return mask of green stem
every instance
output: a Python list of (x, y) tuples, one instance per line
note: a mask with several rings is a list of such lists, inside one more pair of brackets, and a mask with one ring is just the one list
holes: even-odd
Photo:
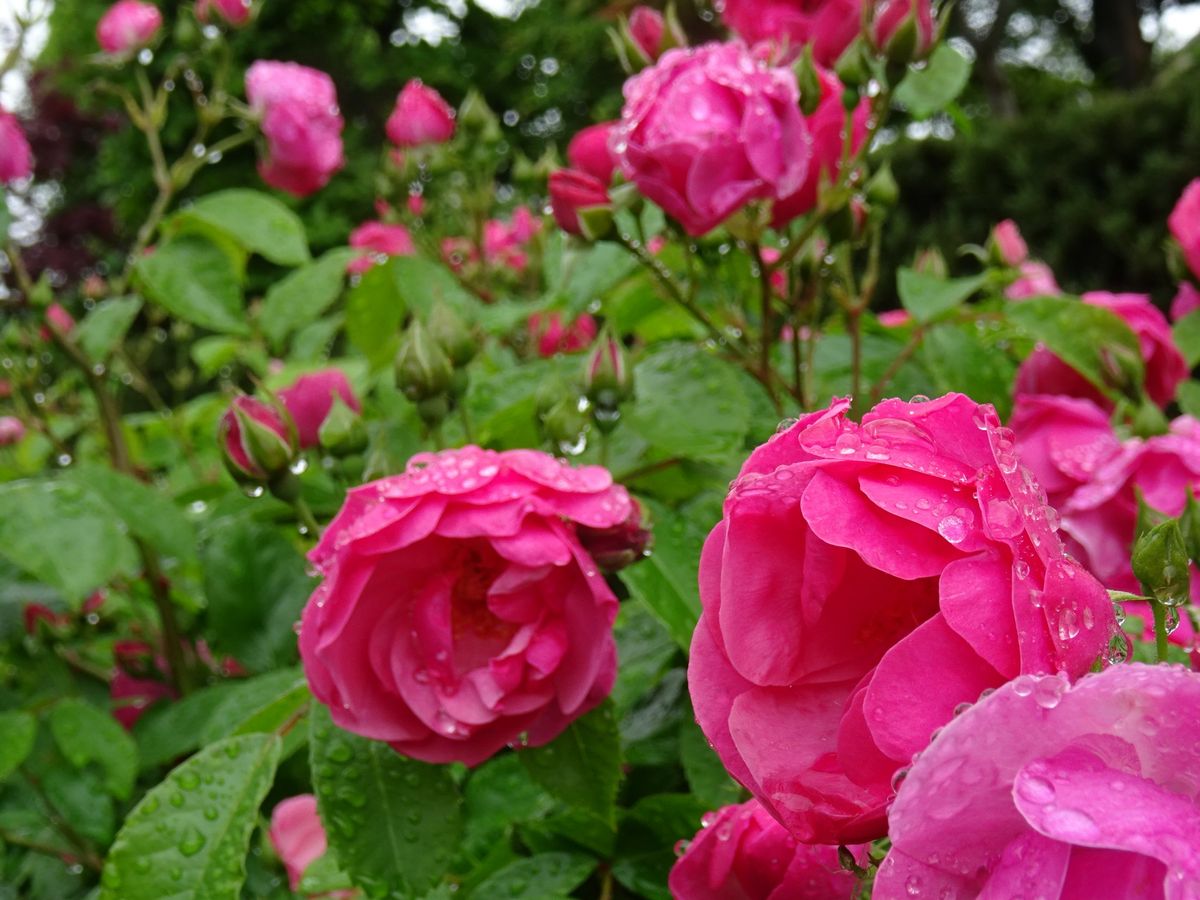
[(464, 431), (464, 436), (467, 443), (474, 443), (474, 436), (471, 418), (464, 402), (460, 402), (458, 406), (459, 417)]
[(1157, 600), (1151, 600), (1153, 615), (1157, 662), (1166, 662), (1168, 657), (1169, 637), (1166, 627), (1166, 618), (1167, 608)]
[(321, 535), (321, 528), (307, 503), (302, 496), (297, 496), (292, 502), (292, 506), (298, 521), (307, 531), (308, 535), (315, 540), (319, 539)]

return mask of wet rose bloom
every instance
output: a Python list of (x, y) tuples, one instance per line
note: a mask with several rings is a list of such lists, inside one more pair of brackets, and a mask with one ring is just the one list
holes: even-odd
[(1072, 686), (1062, 676), (1021, 676), (954, 719), (915, 762), (902, 783), (890, 815), (891, 849), (873, 885), (876, 900), (908, 900), (912, 897), (1095, 898), (1193, 898), (1200, 894), (1200, 757), (1195, 724), (1200, 717), (1200, 676), (1181, 667), (1132, 664), (1089, 675)]
[(32, 156), (29, 144), (17, 119), (10, 113), (0, 109), (0, 184), (7, 184), (28, 177), (32, 171)]
[(373, 221), (358, 226), (351, 234), (348, 241), (349, 246), (362, 249), (369, 252), (347, 264), (347, 271), (352, 274), (361, 274), (379, 262), (381, 258), (415, 255), (417, 251), (410, 232), (405, 226)]
[(406, 148), (443, 143), (450, 140), (455, 130), (454, 112), (436, 90), (425, 85), (417, 78), (406, 83), (397, 98), (396, 105), (386, 124), (387, 137), (398, 147)]
[[(689, 843), (670, 872), (669, 887), (675, 900), (849, 900), (856, 892), (859, 880), (840, 865), (837, 846), (799, 844), (757, 801), (751, 800), (743, 804), (727, 806), (702, 818), (702, 828)], [(865, 847), (852, 847), (859, 862), (865, 861)]]
[(1172, 321), (1176, 322), (1195, 310), (1200, 309), (1200, 290), (1190, 283), (1185, 282), (1180, 284), (1170, 306), (1170, 317)]
[(797, 81), (790, 69), (765, 65), (740, 43), (710, 44), (694, 49), (667, 50), (656, 64), (629, 79), (624, 86), (625, 104), (619, 126), (613, 132), (610, 145), (624, 174), (644, 196), (658, 204), (692, 235), (703, 235), (753, 200), (782, 199), (800, 188), (809, 170), (811, 136), (800, 112)]
[(261, 117), (261, 127), (267, 143), (268, 157), (259, 163), (259, 174), (267, 184), (300, 197), (307, 196), (325, 185), (344, 164), (341, 134), (344, 122), (339, 113), (334, 83), (326, 73), (294, 63), (259, 60), (251, 65), (246, 76), (246, 94), (250, 105)]
[(604, 122), (584, 128), (573, 137), (568, 146), (567, 156), (572, 168), (588, 174), (602, 182), (605, 187), (610, 183), (618, 162), (609, 147), (612, 132), (617, 122)]
[(155, 5), (137, 0), (120, 0), (106, 11), (97, 25), (96, 36), (101, 49), (108, 54), (125, 54), (145, 46), (154, 40), (162, 26), (162, 15)]
[(214, 13), (228, 24), (237, 27), (243, 26), (250, 20), (253, 10), (251, 0), (197, 0), (196, 9), (197, 18), (203, 22), (207, 22)]
[(1042, 296), (1056, 296), (1062, 293), (1053, 273), (1049, 266), (1040, 261), (1026, 260), (1017, 267), (1020, 273), (1019, 277), (1005, 289), (1005, 297), (1011, 300), (1019, 300)]
[(952, 717), (955, 707), (1023, 673), (1062, 671), (1078, 678), (1104, 657), (1118, 628), (1108, 595), (1098, 582), (1065, 553), (1042, 487), (1019, 462), (1011, 431), (1001, 427), (994, 410), (957, 393), (925, 402), (882, 401), (857, 424), (847, 418), (848, 400), (805, 416), (752, 453), (725, 499), (724, 515), (703, 546), (699, 575), (703, 613), (693, 638), (688, 679), (697, 720), (729, 771), (800, 841), (818, 843), (862, 842), (884, 835), (893, 776)]
[(354, 488), (309, 558), (325, 577), (304, 611), (299, 646), (310, 688), (342, 728), (392, 745), (399, 753), (432, 763), (455, 761), (477, 766), (507, 745), (543, 745), (609, 694), (615, 673), (615, 651), (611, 630), (618, 605), (576, 528), (608, 529), (625, 521), (631, 513), (630, 498), (605, 469), (593, 466), (574, 469), (531, 449), (496, 452), (469, 447), (412, 457), (405, 473)]
[(584, 172), (570, 169), (562, 169), (550, 174), (548, 186), (552, 212), (556, 222), (563, 231), (576, 236), (583, 235), (585, 230), (579, 214), (587, 209), (606, 208), (611, 206), (606, 187), (602, 181)]
[(862, 0), (718, 0), (717, 7), (726, 25), (749, 43), (767, 42), (778, 48), (785, 48), (790, 56), (796, 56), (805, 45), (812, 45), (814, 59), (821, 65), (833, 66), (859, 32), (862, 15)]
[(333, 405), (335, 397), (355, 412), (361, 412), (361, 404), (344, 373), (338, 369), (327, 369), (300, 376), (291, 386), (278, 391), (278, 398), (291, 416), (296, 428), (300, 449), (308, 449), (319, 445), (319, 431)]
[(1200, 279), (1200, 177), (1189, 183), (1181, 195), (1168, 220), (1169, 230), (1181, 249), (1184, 259), (1194, 275)]

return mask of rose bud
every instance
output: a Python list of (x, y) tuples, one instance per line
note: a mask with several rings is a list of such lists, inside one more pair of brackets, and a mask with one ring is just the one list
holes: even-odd
[(351, 234), (348, 241), (349, 246), (369, 251), (362, 256), (349, 262), (346, 271), (351, 274), (362, 274), (383, 259), (396, 256), (410, 256), (416, 254), (416, 246), (408, 229), (401, 225), (396, 225), (373, 221), (358, 226)]
[(592, 241), (601, 239), (611, 230), (613, 223), (612, 207), (604, 184), (598, 179), (583, 172), (567, 169), (562, 169), (553, 173), (549, 180), (549, 190), (552, 212), (557, 223), (566, 232)]
[(567, 157), (572, 169), (588, 174), (597, 179), (606, 186), (611, 182), (616, 166), (616, 159), (608, 146), (616, 122), (604, 122), (584, 128), (575, 135), (568, 145)]
[(22, 611), (23, 626), (26, 634), (32, 637), (37, 636), (42, 622), (49, 631), (54, 632), (69, 626), (71, 622), (71, 617), (64, 613), (58, 613), (43, 604), (35, 603), (30, 603), (25, 605)]
[(606, 324), (585, 362), (583, 383), (585, 394), (592, 403), (599, 407), (614, 409), (632, 396), (634, 388), (633, 372), (628, 364), (624, 347)]
[(657, 59), (663, 49), (663, 41), (665, 30), (665, 21), (661, 12), (643, 5), (638, 5), (633, 10), (629, 17), (625, 30), (631, 43), (638, 51), (647, 64)]
[(1170, 317), (1173, 322), (1177, 322), (1192, 312), (1200, 308), (1200, 291), (1192, 284), (1188, 282), (1183, 282), (1179, 286), (1170, 306)]
[(346, 456), (360, 452), (367, 446), (368, 436), (365, 424), (361, 415), (345, 403), (340, 396), (335, 395), (328, 413), (323, 419), (318, 432), (319, 445), (336, 456)]
[(989, 247), (992, 257), (997, 264), (1013, 268), (1019, 267), (1028, 257), (1028, 248), (1015, 222), (1009, 218), (995, 225), (990, 236)]
[(238, 482), (263, 483), (284, 473), (297, 457), (299, 449), (293, 423), (285, 421), (279, 410), (253, 397), (241, 396), (236, 398), (218, 423), (218, 438), (226, 467)]
[(397, 98), (396, 105), (385, 126), (387, 136), (397, 147), (406, 148), (445, 143), (453, 137), (455, 130), (454, 112), (437, 91), (425, 85), (418, 79), (413, 79), (406, 83)]
[(22, 421), (18, 418), (11, 416), (4, 416), (0, 418), (0, 447), (13, 445), (21, 441), (26, 433), (26, 429)]
[(32, 156), (29, 144), (15, 116), (0, 108), (0, 185), (7, 184), (28, 177), (32, 171)]
[(438, 300), (430, 313), (427, 327), (430, 335), (443, 349), (456, 369), (466, 366), (476, 355), (479, 349), (479, 336), (448, 303)]
[(931, 0), (877, 0), (870, 34), (873, 46), (893, 62), (905, 64), (923, 59), (932, 51), (938, 36), (937, 24), (934, 19)]
[(774, 51), (786, 50), (796, 54), (807, 45), (811, 45), (816, 62), (828, 67), (834, 65), (858, 35), (862, 18), (862, 0), (718, 0), (716, 5), (725, 24), (749, 44), (769, 43)]
[[(310, 865), (325, 854), (327, 847), (327, 836), (318, 814), (316, 797), (310, 793), (286, 799), (278, 803), (272, 812), (268, 834), (271, 844), (287, 872), (289, 886), (292, 892), (297, 892), (304, 874)], [(321, 897), (340, 898), (354, 896), (354, 891), (337, 891)]]
[(451, 360), (437, 340), (433, 338), (419, 320), (414, 319), (402, 339), (395, 360), (396, 385), (409, 400), (419, 402), (441, 396), (448, 391), (453, 380), (453, 368)]
[(113, 55), (125, 55), (144, 47), (153, 42), (162, 26), (162, 15), (155, 5), (137, 0), (120, 0), (108, 9), (101, 18), (96, 29), (97, 40), (103, 52)]
[(567, 321), (562, 313), (556, 310), (547, 312), (538, 312), (530, 316), (527, 325), (529, 336), (535, 344), (539, 357), (549, 358), (557, 354), (576, 352), (589, 346), (598, 332), (596, 321), (590, 314), (583, 313), (571, 321)]
[(292, 385), (279, 391), (278, 398), (291, 417), (296, 427), (300, 449), (308, 449), (320, 445), (319, 432), (337, 399), (355, 414), (361, 413), (361, 403), (355, 394), (343, 372), (338, 369), (327, 369), (298, 377)]
[(228, 24), (234, 27), (240, 27), (246, 25), (253, 15), (254, 9), (250, 0), (197, 0), (196, 9), (197, 19), (202, 22), (208, 22), (213, 11)]
[(57, 302), (49, 304), (45, 312), (45, 325), (40, 333), (43, 340), (49, 340), (53, 338), (48, 329), (52, 329), (61, 335), (68, 336), (73, 332), (76, 322), (68, 311)]
[(354, 488), (308, 558), (325, 578), (304, 610), (299, 642), (305, 673), (315, 698), (327, 705), (338, 727), (391, 745), (397, 752), (429, 763), (461, 762), (475, 767), (510, 745), (542, 746), (557, 737), (573, 720), (597, 706), (611, 691), (615, 672), (615, 650), (611, 629), (619, 604), (579, 539), (577, 526), (605, 529), (627, 520), (631, 509), (628, 494), (599, 466), (572, 468), (546, 454), (528, 450), (497, 452), (470, 447), (413, 456), (404, 473)]
[(577, 533), (581, 543), (603, 571), (610, 573), (623, 569), (645, 557), (653, 543), (653, 536), (648, 518), (639, 503), (630, 497), (630, 514), (622, 523), (606, 528), (591, 528), (583, 525), (577, 526)]

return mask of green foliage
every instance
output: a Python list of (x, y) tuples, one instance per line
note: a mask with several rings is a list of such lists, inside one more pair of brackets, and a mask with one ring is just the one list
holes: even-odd
[(0, 734), (4, 734), (4, 740), (0, 742), (0, 780), (9, 776), (24, 760), (32, 750), (37, 726), (36, 720), (28, 713), (17, 711), (0, 713)]
[(245, 321), (238, 273), (230, 256), (214, 242), (197, 235), (185, 234), (172, 239), (137, 261), (135, 268), (139, 283), (149, 298), (170, 313), (190, 323), (216, 331), (238, 335), (249, 335), (249, 328)]
[(522, 749), (518, 756), (531, 776), (552, 795), (566, 803), (594, 815), (604, 822), (613, 822), (617, 787), (621, 777), (619, 736), (611, 704), (606, 701), (594, 710), (572, 722), (560, 735), (547, 745)]
[(133, 789), (138, 768), (136, 744), (109, 713), (80, 700), (68, 698), (55, 705), (50, 711), (48, 718), (50, 730), (63, 756), (78, 769), (94, 762), (104, 771), (104, 789), (117, 799), (128, 799)]
[(273, 285), (267, 292), (258, 320), (263, 332), (275, 347), (280, 347), (287, 336), (321, 316), (338, 298), (342, 291), (346, 265), (359, 254), (347, 247), (327, 252), (317, 260), (298, 269)]
[(897, 274), (898, 291), (902, 304), (913, 316), (916, 321), (924, 324), (932, 321), (953, 310), (981, 288), (987, 279), (982, 275), (969, 278), (946, 279), (901, 267)]
[(897, 88), (895, 98), (914, 119), (920, 120), (942, 111), (960, 95), (967, 85), (971, 71), (971, 63), (958, 51), (947, 45), (941, 45), (936, 49), (924, 68), (909, 71)]
[(303, 221), (276, 197), (258, 191), (242, 189), (230, 189), (208, 195), (197, 201), (176, 217), (175, 225), (185, 232), (196, 222), (216, 231), (234, 242), (247, 252), (259, 254), (269, 261), (285, 266), (297, 266), (306, 263), (310, 258)]

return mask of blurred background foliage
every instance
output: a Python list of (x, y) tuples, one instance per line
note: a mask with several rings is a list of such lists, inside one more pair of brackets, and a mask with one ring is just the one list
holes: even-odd
[[(1168, 0), (962, 0), (954, 9), (949, 28), (958, 48), (975, 59), (971, 85), (950, 115), (923, 122), (900, 122), (889, 138), (900, 143), (894, 166), (905, 197), (888, 234), (887, 256), (898, 265), (923, 246), (936, 245), (951, 258), (962, 235), (982, 239), (993, 222), (1008, 216), (1018, 221), (1036, 254), (1051, 264), (1065, 289), (1148, 290), (1164, 303), (1175, 284), (1161, 261), (1166, 215), (1200, 159), (1200, 44), (1183, 44), (1169, 24), (1200, 15), (1199, 5)], [(399, 88), (409, 77), (422, 77), (456, 104), (475, 83), (502, 120), (509, 145), (532, 161), (588, 123), (618, 115), (623, 76), (605, 31), (633, 2), (594, 0), (291, 0), (264, 3), (259, 26), (233, 38), (234, 62), (243, 68), (256, 58), (292, 59), (332, 73), (347, 121), (347, 166), (324, 191), (298, 204), (316, 249), (339, 244), (356, 224), (373, 217), (373, 172), (385, 142), (382, 127)], [(34, 270), (49, 266), (67, 281), (86, 269), (131, 226), (128, 217), (145, 208), (153, 189), (140, 135), (108, 125), (111, 98), (93, 96), (82, 111), (71, 101), (88, 77), (79, 62), (94, 51), (94, 26), (109, 0), (57, 0), (50, 15), (48, 40), (36, 64), (30, 117), (42, 177), (62, 185), (47, 201), (43, 240), (32, 250)], [(714, 32), (714, 15), (705, 0), (680, 0), (680, 15), (694, 40)], [(196, 181), (191, 190), (200, 194), (250, 177), (235, 165), (223, 165)], [(254, 164), (250, 149), (239, 154), (246, 168)], [(182, 148), (188, 132), (182, 125), (174, 136)]]

